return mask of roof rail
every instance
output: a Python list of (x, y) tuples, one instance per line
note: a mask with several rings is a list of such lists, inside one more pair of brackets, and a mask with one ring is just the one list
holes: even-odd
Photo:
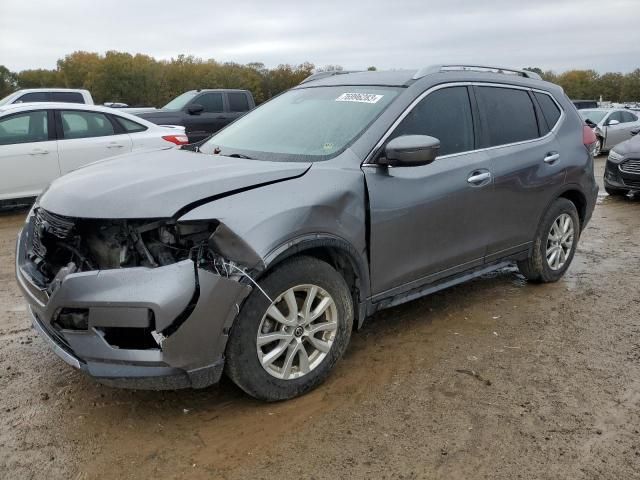
[(312, 74), (300, 82), (302, 84), (312, 81), (332, 76), (346, 74), (362, 72), (359, 70), (331, 70), (329, 71), (323, 71)]
[(486, 72), (521, 76), (527, 78), (541, 80), (541, 76), (532, 71), (526, 70), (522, 70), (504, 67), (476, 65), (456, 64), (443, 64), (439, 65), (433, 65), (420, 69), (413, 77), (414, 81), (429, 74), (447, 71), (471, 71)]

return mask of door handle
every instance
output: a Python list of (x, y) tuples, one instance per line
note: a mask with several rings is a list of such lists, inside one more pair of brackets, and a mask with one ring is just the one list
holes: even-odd
[(548, 164), (552, 164), (557, 161), (560, 157), (560, 154), (557, 152), (551, 152), (547, 153), (543, 160), (544, 162)]
[(226, 116), (220, 115), (221, 116), (217, 116), (216, 119), (226, 119)]
[(109, 149), (116, 148), (123, 148), (124, 146), (125, 145), (115, 143), (111, 143), (107, 145), (107, 148), (111, 148)]
[(49, 153), (48, 150), (42, 149), (35, 149), (30, 152), (30, 155), (44, 155)]
[(485, 181), (491, 178), (491, 173), (489, 172), (474, 172), (468, 177), (467, 182), (470, 184), (477, 184)]

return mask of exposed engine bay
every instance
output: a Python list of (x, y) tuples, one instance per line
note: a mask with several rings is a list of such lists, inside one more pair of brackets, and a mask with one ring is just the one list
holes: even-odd
[(76, 219), (53, 214), (36, 206), (33, 212), (33, 239), (27, 255), (39, 273), (37, 279), (51, 294), (66, 275), (77, 272), (137, 267), (156, 267), (169, 265), (187, 259), (192, 260), (196, 266), (228, 278), (238, 278), (246, 274), (245, 268), (258, 268), (262, 260), (244, 242), (218, 221), (181, 223), (173, 219), (145, 220)]

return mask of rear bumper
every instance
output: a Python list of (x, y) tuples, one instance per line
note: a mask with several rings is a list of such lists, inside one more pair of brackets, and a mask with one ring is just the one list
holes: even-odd
[[(158, 268), (133, 268), (85, 272), (66, 275), (52, 293), (34, 283), (30, 275), (25, 253), (30, 229), (25, 227), (19, 236), (16, 254), (16, 274), (19, 285), (28, 303), (33, 325), (41, 337), (45, 339), (55, 353), (67, 363), (108, 384), (132, 388), (169, 389), (190, 387), (199, 388), (218, 382), (224, 366), (224, 351), (229, 330), (241, 303), (250, 291), (250, 287), (196, 267), (190, 260)], [(56, 321), (61, 311), (70, 308), (86, 311), (87, 325), (81, 329), (63, 329)], [(121, 338), (129, 332), (145, 332), (150, 336), (144, 345), (118, 344), (106, 332), (118, 331)]]

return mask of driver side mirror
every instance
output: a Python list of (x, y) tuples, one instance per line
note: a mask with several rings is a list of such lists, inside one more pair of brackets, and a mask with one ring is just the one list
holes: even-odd
[(609, 120), (606, 125), (609, 126), (614, 126), (619, 124), (620, 122), (618, 120), (612, 119), (613, 120)]
[(203, 105), (199, 104), (192, 104), (187, 107), (187, 112), (191, 115), (198, 115), (204, 111), (204, 109)]
[(432, 163), (436, 158), (439, 152), (440, 145), (440, 141), (436, 138), (424, 135), (403, 135), (395, 138), (386, 144), (384, 151), (384, 158), (380, 158), (379, 164), (391, 166), (405, 167), (426, 165)]

